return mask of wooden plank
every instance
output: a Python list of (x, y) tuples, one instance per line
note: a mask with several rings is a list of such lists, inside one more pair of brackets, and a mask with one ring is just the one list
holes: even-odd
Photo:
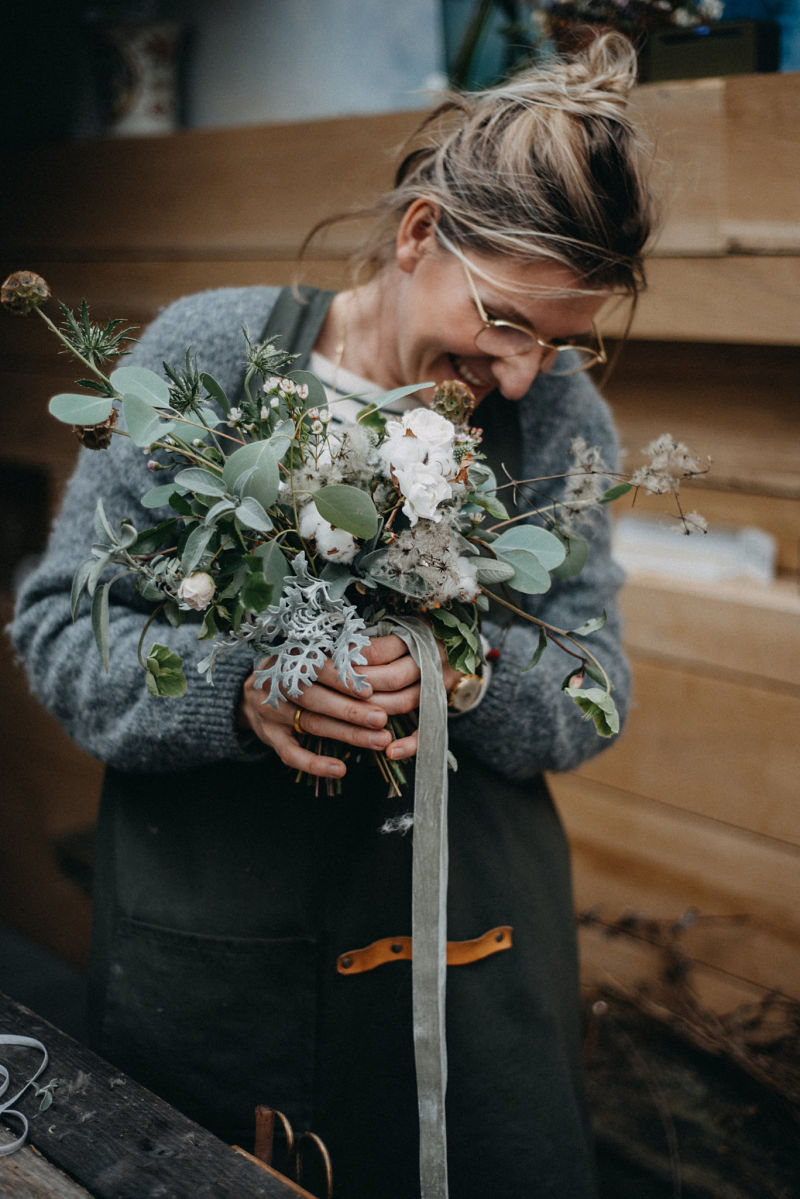
[[(23, 1006), (0, 995), (0, 1031), (34, 1037), (44, 1042), (49, 1054), (48, 1076), (60, 1079), (52, 1107), (43, 1115), (38, 1115), (38, 1102), (29, 1090), (18, 1105), (30, 1120), (30, 1142), (48, 1161), (86, 1187), (96, 1199), (142, 1199), (143, 1195), (160, 1196), (213, 1195), (215, 1199), (310, 1199), (307, 1191), (255, 1164)], [(8, 1064), (12, 1049), (3, 1056)]]
[(800, 173), (798, 169), (798, 113), (800, 109), (800, 73), (786, 73), (781, 75), (733, 76), (725, 80), (725, 113), (727, 168), (726, 208), (721, 229), (728, 248), (741, 252), (771, 250), (776, 248), (800, 250)]
[[(795, 252), (783, 255), (663, 256), (665, 248), (660, 242), (647, 264), (649, 287), (640, 299), (632, 331), (632, 338), (697, 341), (742, 342), (782, 345), (800, 345), (800, 322), (797, 315), (797, 298), (800, 293), (800, 257)], [(609, 332), (618, 334), (623, 328), (622, 314), (618, 313), (609, 326)]]
[[(303, 238), (316, 221), (340, 210), (364, 204), (391, 185), (399, 145), (420, 121), (420, 113), (408, 112), (226, 129), (187, 130), (164, 138), (95, 139), (8, 153), (8, 186), (0, 199), (5, 253), (36, 252), (37, 257), (161, 259), (294, 257)], [(346, 221), (326, 239), (335, 257), (344, 257), (360, 244), (364, 229)]]
[(725, 250), (724, 237), (720, 229), (726, 169), (724, 130), (725, 82), (722, 78), (649, 84), (637, 89), (634, 99), (635, 110), (645, 125), (653, 144), (654, 156), (653, 187), (666, 218), (653, 243), (658, 254), (716, 253)]
[(660, 663), (638, 654), (632, 656), (634, 671), (634, 703), (624, 736), (612, 747), (580, 768), (582, 777), (791, 844), (800, 846), (800, 810), (797, 803), (797, 781), (800, 764), (796, 732), (800, 724), (800, 696), (796, 688), (751, 684)]
[[(25, 1145), (13, 1154), (0, 1159), (0, 1199), (91, 1199), (88, 1192), (50, 1164), (32, 1147)], [(14, 1139), (11, 1134), (0, 1128), (0, 1146)]]
[(685, 935), (685, 948), (692, 958), (735, 978), (767, 989), (774, 987), (800, 999), (800, 958), (796, 951), (800, 933), (800, 849), (643, 797), (596, 784), (581, 775), (569, 774), (549, 779), (572, 845), (576, 909), (598, 909), (610, 923), (628, 910), (662, 920), (676, 920), (692, 907), (706, 917), (748, 917), (744, 920), (699, 920)]
[(743, 582), (709, 585), (636, 575), (629, 578), (621, 596), (625, 644), (629, 650), (648, 657), (672, 659), (690, 669), (701, 666), (744, 673), (797, 687), (800, 680), (800, 593), (795, 583), (784, 579), (769, 587)]

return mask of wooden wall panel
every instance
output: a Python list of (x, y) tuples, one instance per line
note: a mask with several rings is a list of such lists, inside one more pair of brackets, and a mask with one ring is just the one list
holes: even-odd
[(748, 917), (744, 919), (699, 920), (685, 940), (693, 958), (728, 975), (769, 989), (779, 979), (780, 988), (800, 1000), (800, 957), (795, 950), (800, 940), (800, 849), (691, 812), (597, 784), (578, 774), (550, 778), (550, 783), (569, 834), (573, 850), (577, 910), (597, 909), (610, 923), (628, 910), (657, 919), (678, 920), (687, 910), (695, 908), (706, 917)]

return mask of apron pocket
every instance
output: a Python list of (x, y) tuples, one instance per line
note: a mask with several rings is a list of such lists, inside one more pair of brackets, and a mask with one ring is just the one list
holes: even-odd
[(305, 938), (268, 939), (203, 936), (123, 918), (118, 926), (110, 958), (106, 1009), (102, 1026), (102, 1052), (120, 1068), (217, 1135), (247, 1147), (252, 1143), (255, 1105), (263, 1103), (283, 1111), (296, 1128), (308, 1127), (311, 1118), (316, 1012), (317, 943)]

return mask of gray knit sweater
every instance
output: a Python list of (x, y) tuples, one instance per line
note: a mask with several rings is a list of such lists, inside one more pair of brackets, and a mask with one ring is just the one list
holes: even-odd
[[(44, 555), (21, 587), (11, 634), (39, 699), (61, 722), (77, 743), (101, 760), (122, 770), (163, 772), (215, 761), (267, 759), (272, 752), (241, 737), (234, 720), (243, 682), (252, 669), (252, 658), (243, 650), (217, 665), (212, 687), (196, 673), (196, 664), (207, 652), (207, 643), (197, 641), (197, 624), (151, 628), (149, 638), (167, 643), (181, 654), (189, 685), (184, 699), (156, 699), (147, 692), (136, 649), (150, 605), (141, 600), (129, 578), (111, 588), (111, 673), (104, 673), (94, 642), (88, 605), (85, 601), (74, 624), (70, 615), (69, 594), (74, 569), (90, 554), (94, 506), (101, 495), (112, 528), (128, 517), (141, 529), (154, 523), (153, 513), (143, 510), (138, 500), (154, 481), (146, 469), (146, 455), (127, 438), (115, 437), (109, 451), (82, 451)], [(476, 710), (451, 721), (451, 743), (467, 745), (482, 761), (508, 777), (523, 780), (543, 770), (569, 770), (607, 745), (559, 689), (572, 661), (551, 645), (535, 669), (524, 672), (539, 639), (535, 627), (518, 620), (505, 636), (486, 696)], [(195, 350), (201, 366), (234, 395), (242, 372), (242, 326), (258, 337), (279, 291), (273, 287), (213, 290), (175, 302), (149, 327), (127, 362), (160, 371), (164, 362), (181, 365), (187, 346)], [(585, 374), (563, 379), (539, 377), (521, 404), (522, 477), (539, 478), (561, 474), (570, 466), (570, 439), (579, 435), (602, 448), (605, 461), (613, 466), (618, 448), (608, 410)], [(576, 580), (554, 583), (547, 595), (527, 599), (531, 612), (563, 628), (574, 628), (605, 609), (609, 622), (590, 642), (616, 684), (615, 698), (624, 716), (629, 686), (628, 670), (618, 642), (619, 624), (614, 601), (622, 574), (610, 558), (608, 518), (603, 512), (592, 523), (590, 561)], [(495, 611), (482, 626), (491, 644), (500, 641)]]

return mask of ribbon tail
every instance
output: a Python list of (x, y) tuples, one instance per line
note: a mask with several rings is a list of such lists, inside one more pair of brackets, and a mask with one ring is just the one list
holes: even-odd
[(414, 806), (412, 900), (412, 939), (413, 943), (412, 984), (414, 1041), (419, 1113), (421, 1199), (447, 1199), (448, 1192), (445, 1105), (447, 1074), (445, 1018), (447, 882), (448, 878), (447, 801), (448, 775), (447, 701), (442, 679), (441, 661), (433, 633), (425, 622), (413, 617), (393, 617), (420, 666), (421, 686)]

